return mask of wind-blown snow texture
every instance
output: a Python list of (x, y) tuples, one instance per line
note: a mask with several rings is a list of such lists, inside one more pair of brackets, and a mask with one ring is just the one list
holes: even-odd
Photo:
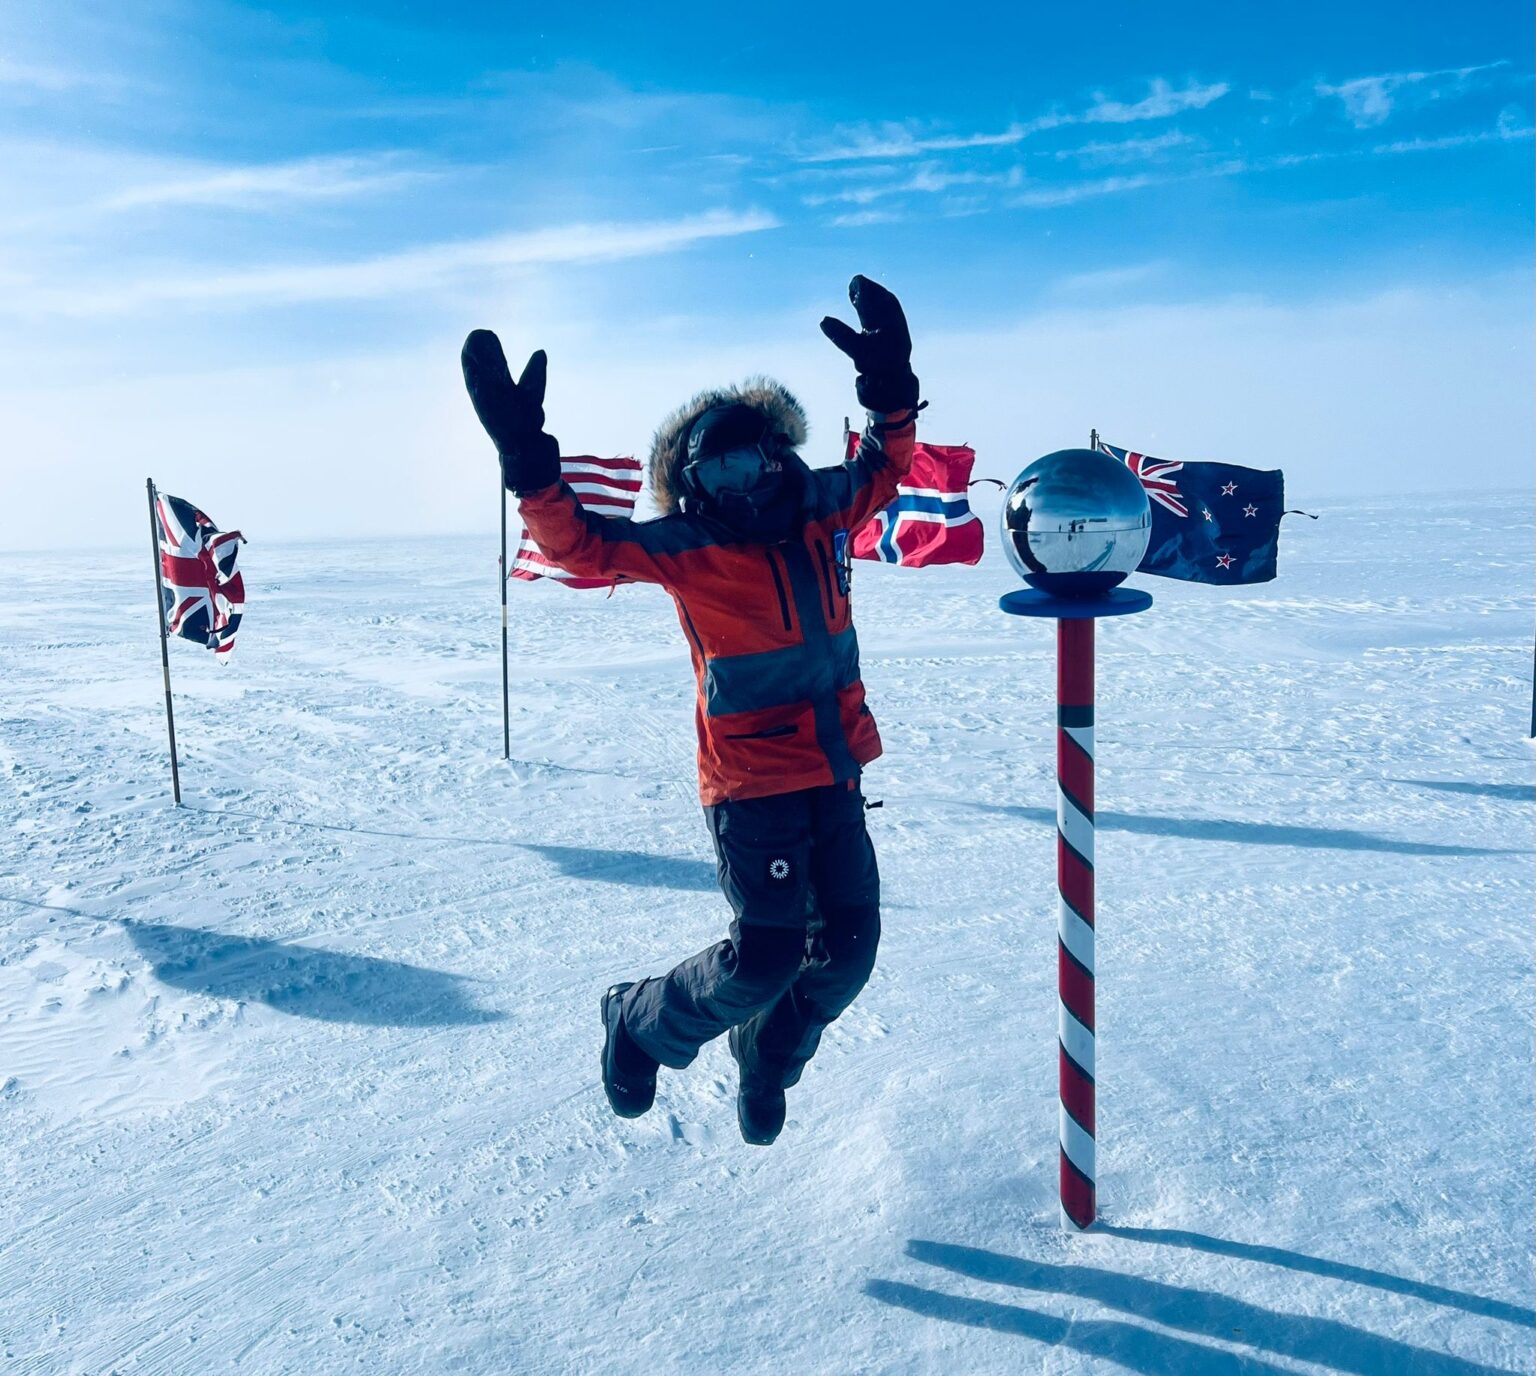
[(1100, 1193), (1108, 1230), (1069, 1240), (1057, 1228), (1051, 631), (994, 610), (1011, 578), (994, 553), (977, 569), (855, 571), (866, 678), (889, 751), (867, 778), (885, 885), (885, 939), (876, 976), (790, 1097), (790, 1125), (773, 1150), (746, 1148), (735, 1134), (732, 1064), (718, 1043), (686, 1075), (664, 1073), (656, 1110), (632, 1124), (610, 1116), (597, 1083), (598, 997), (608, 980), (656, 970), (718, 936), (724, 919), (692, 779), (691, 678), (669, 603), (653, 589), (513, 588), (513, 763), (501, 755), (494, 546), (475, 539), (245, 549), (250, 609), (231, 666), (173, 644), (186, 808), (170, 810), (148, 551), (0, 558), (0, 1361), (7, 1372), (1314, 1372), (1463, 1374), (1532, 1370), (1532, 794), (1527, 725), (1532, 626), (1529, 495), (1359, 507), (1286, 524), (1279, 582), (1230, 593), (1153, 581), (1154, 611), (1100, 628)]

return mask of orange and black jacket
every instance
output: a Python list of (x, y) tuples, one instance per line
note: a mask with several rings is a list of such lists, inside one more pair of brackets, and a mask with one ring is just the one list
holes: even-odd
[(855, 457), (836, 467), (806, 470), (802, 528), (782, 544), (747, 543), (707, 516), (681, 512), (643, 523), (589, 513), (563, 482), (521, 497), (521, 514), (537, 545), (550, 560), (574, 575), (660, 584), (671, 596), (690, 647), (698, 688), (696, 716), (700, 794), (705, 805), (852, 781), (882, 751), (879, 736), (866, 702), (849, 599), (852, 532), (895, 498), (897, 484), (911, 466), (915, 433), (915, 412), (872, 415)]

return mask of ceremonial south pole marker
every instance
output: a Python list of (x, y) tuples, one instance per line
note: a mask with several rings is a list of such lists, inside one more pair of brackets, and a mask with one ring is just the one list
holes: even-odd
[(1086, 1231), (1097, 1218), (1095, 800), (1095, 620), (1137, 613), (1152, 606), (1150, 593), (1116, 585), (1139, 561), (1147, 546), (1147, 499), (1137, 479), (1115, 461), (1080, 449), (1051, 454), (1024, 471), (1009, 490), (1002, 517), (1006, 549), (1015, 567), (1033, 586), (1005, 594), (998, 605), (1009, 615), (1055, 619), (1057, 627), (1057, 915), (1059, 1139), (1060, 1223), (1069, 1231)]

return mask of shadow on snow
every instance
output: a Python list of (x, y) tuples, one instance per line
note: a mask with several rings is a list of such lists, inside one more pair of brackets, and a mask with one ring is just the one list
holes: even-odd
[[(1418, 856), (1453, 856), (1468, 857), (1528, 853), (1521, 849), (1493, 848), (1397, 840), (1357, 830), (1213, 819), (1171, 817), (1100, 811), (1094, 814), (1098, 830), (1247, 844), (1377, 852)], [(971, 803), (959, 805), (1055, 826), (1055, 810), (1040, 807)]]
[(366, 827), (350, 824), (331, 824), (224, 808), (214, 809), (186, 803), (184, 809), (216, 817), (234, 817), (313, 830), (427, 842), (497, 847), (531, 852), (557, 866), (568, 877), (585, 878), (640, 887), (662, 887), (690, 891), (710, 891), (716, 887), (715, 865), (706, 861), (638, 852), (518, 841), (509, 839), (419, 833)]
[(1441, 780), (1424, 780), (1404, 779), (1392, 781), (1417, 787), (1453, 793), (1483, 797), (1501, 801), (1518, 802), (1536, 802), (1536, 785), (1517, 783), (1487, 783)]
[[(1417, 1346), (1332, 1319), (1274, 1310), (1217, 1293), (1087, 1266), (1038, 1262), (981, 1249), (913, 1239), (906, 1250), (913, 1259), (973, 1280), (1094, 1302), (1138, 1319), (1203, 1338), (1248, 1346), (1274, 1356), (1362, 1376), (1411, 1371), (1417, 1376), (1506, 1376), (1500, 1369)], [(1273, 1373), (1283, 1369), (1263, 1359), (1125, 1322), (1059, 1317), (1024, 1307), (966, 1297), (885, 1280), (872, 1280), (863, 1287), (869, 1297), (925, 1316), (1030, 1338), (1105, 1359), (1144, 1373)], [(1527, 1322), (1528, 1310), (1276, 1249), (1232, 1244), (1195, 1234), (1104, 1228), (1116, 1236), (1208, 1246), (1207, 1250), (1372, 1284), (1486, 1314)]]
[(1536, 1328), (1536, 1310), (1387, 1273), (1265, 1245), (1238, 1242), (1185, 1230), (1127, 1227), (1099, 1224), (1094, 1231), (1129, 1240), (1183, 1247), (1247, 1261), (1255, 1261), (1397, 1293), (1485, 1317)]
[(155, 979), (186, 992), (264, 1004), (288, 1014), (326, 1021), (382, 1026), (447, 1026), (479, 1024), (500, 1020), (504, 1014), (476, 1007), (465, 991), (466, 980), (448, 973), (379, 958), (347, 954), (267, 939), (230, 936), (213, 931), (123, 919), (122, 923), (139, 953), (151, 963)]

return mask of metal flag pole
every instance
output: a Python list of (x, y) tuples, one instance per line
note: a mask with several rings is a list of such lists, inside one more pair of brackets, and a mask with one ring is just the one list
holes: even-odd
[(510, 759), (509, 665), (508, 630), (507, 507), (506, 487), (499, 466), (497, 470), (500, 493), (500, 557), (499, 561), (501, 617), (501, 654), (503, 705), (504, 759)]
[(1090, 442), (1089, 449), (1097, 451), (1099, 447), (1099, 433), (1095, 428), (1090, 430)]
[(168, 638), (161, 567), (160, 546), (156, 509), (157, 491), (151, 478), (146, 478), (153, 562), (155, 575), (156, 599), (159, 627), (165, 703), (171, 762), (174, 803), (178, 808), (181, 804), (178, 762), (168, 655)]

